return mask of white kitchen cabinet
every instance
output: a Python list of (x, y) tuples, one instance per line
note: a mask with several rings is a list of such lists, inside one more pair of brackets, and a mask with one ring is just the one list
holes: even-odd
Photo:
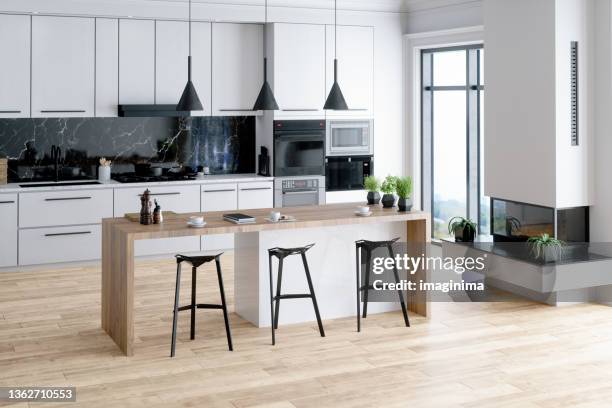
[(119, 104), (155, 104), (155, 22), (147, 20), (129, 20), (121, 19), (119, 23)]
[(238, 183), (238, 208), (242, 210), (264, 208), (273, 208), (274, 195), (273, 192), (273, 181), (267, 181), (261, 182)]
[(274, 65), (271, 81), (280, 110), (275, 112), (275, 117), (285, 118), (309, 116), (314, 117), (324, 117), (323, 105), (326, 97), (325, 66), (326, 50), (325, 52), (326, 30), (324, 25), (275, 23), (272, 27), (273, 33), (273, 55), (271, 59)]
[[(175, 186), (156, 186), (115, 189), (114, 200), (114, 217), (120, 217), (128, 213), (140, 213), (140, 195), (148, 188), (151, 193), (151, 200), (157, 199), (163, 211), (172, 211), (178, 213), (200, 212), (200, 185), (187, 186), (183, 185)], [(139, 256), (200, 251), (200, 237), (190, 237), (168, 238), (135, 242), (135, 254)]]
[[(374, 29), (370, 27), (350, 26), (337, 26), (337, 36), (338, 81), (350, 111), (326, 111), (326, 117), (373, 117), (374, 85)], [(329, 92), (333, 83), (334, 75), (334, 26), (328, 25), (326, 29), (327, 49), (326, 66), (326, 97)]]
[(32, 16), (32, 40), (31, 53), (32, 63), (31, 80), (32, 108), (31, 117), (94, 117), (95, 91), (95, 20), (91, 18)]
[(90, 260), (101, 259), (101, 224), (91, 225), (23, 229), (19, 230), (19, 246), (23, 249), (19, 253), (19, 265), (29, 265)]
[(118, 70), (119, 56), (119, 43), (118, 45), (119, 34), (118, 27), (119, 23), (117, 19), (96, 18), (96, 73), (95, 116), (100, 117), (116, 117), (118, 114), (118, 88), (119, 74)]
[(18, 213), (17, 194), (0, 194), (0, 224), (1, 228), (0, 235), (0, 267), (8, 267), (17, 265), (17, 219)]
[(260, 91), (263, 81), (263, 26), (259, 24), (213, 23), (212, 30), (212, 93), (213, 115), (220, 116), (249, 115), (262, 114), (251, 110)]
[(100, 224), (102, 218), (113, 217), (113, 189), (103, 189), (81, 190), (77, 189), (69, 191), (58, 191), (21, 193), (19, 201), (19, 228), (89, 224)]
[[(188, 42), (189, 32), (189, 26), (187, 22), (169, 21), (156, 21), (156, 37), (155, 80), (156, 104), (178, 104), (187, 80), (189, 46)], [(211, 24), (204, 22), (192, 22), (192, 80), (204, 108), (204, 111), (193, 111), (192, 116), (211, 116)]]
[[(229, 212), (238, 210), (238, 192), (236, 183), (221, 183), (219, 184), (210, 184), (202, 186), (202, 212), (228, 211)], [(207, 251), (212, 250), (219, 250), (230, 249), (234, 247), (234, 234), (217, 234), (219, 235), (202, 236), (201, 241), (202, 249)]]
[(30, 27), (31, 17), (23, 15), (0, 15), (0, 53), (3, 57), (0, 66), (0, 118), (9, 118), (30, 117)]

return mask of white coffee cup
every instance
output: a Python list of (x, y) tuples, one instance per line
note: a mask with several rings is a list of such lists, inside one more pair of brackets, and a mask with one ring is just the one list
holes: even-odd
[(357, 209), (359, 213), (364, 214), (368, 214), (370, 212), (370, 208), (367, 206), (358, 206)]
[(204, 222), (204, 218), (201, 216), (190, 216), (189, 221), (190, 223), (195, 224), (203, 224)]
[(281, 217), (281, 213), (276, 211), (271, 211), (269, 216), (272, 221), (277, 222), (279, 221)]

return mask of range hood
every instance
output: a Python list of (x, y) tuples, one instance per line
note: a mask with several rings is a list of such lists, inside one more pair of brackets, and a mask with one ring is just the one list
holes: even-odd
[(177, 105), (163, 104), (125, 104), (123, 105), (118, 105), (118, 116), (121, 117), (186, 117), (190, 116), (191, 111), (179, 111), (176, 109)]

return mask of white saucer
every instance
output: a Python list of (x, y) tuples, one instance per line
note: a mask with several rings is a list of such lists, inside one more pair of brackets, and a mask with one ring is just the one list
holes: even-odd
[(368, 216), (372, 215), (372, 211), (371, 211), (367, 213), (363, 213), (359, 211), (355, 211), (355, 215), (364, 217), (368, 217)]
[(192, 223), (188, 221), (187, 224), (189, 227), (196, 228), (201, 228), (205, 226), (206, 224), (206, 222), (204, 222), (200, 224)]

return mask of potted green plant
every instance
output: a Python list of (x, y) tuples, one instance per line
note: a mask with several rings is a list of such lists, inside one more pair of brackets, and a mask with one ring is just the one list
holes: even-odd
[(449, 234), (454, 234), (455, 238), (455, 242), (473, 242), (476, 234), (477, 228), (476, 223), (469, 219), (464, 217), (457, 216), (450, 219), (448, 225), (448, 230)]
[(394, 193), (396, 188), (396, 182), (397, 178), (393, 176), (389, 175), (384, 180), (381, 185), (381, 190), (384, 194), (382, 198), (382, 203), (384, 208), (390, 208), (394, 207), (395, 203), (395, 197)]
[(367, 197), (368, 205), (376, 205), (380, 203), (381, 197), (379, 193), (380, 189), (380, 181), (374, 176), (369, 176), (364, 179), (364, 187), (368, 192)]
[(531, 245), (532, 252), (536, 259), (546, 262), (551, 262), (558, 261), (562, 256), (565, 249), (566, 243), (553, 237), (546, 233), (544, 233), (539, 236), (531, 237), (526, 241)]
[(410, 211), (412, 208), (412, 203), (411, 196), (413, 187), (412, 178), (409, 176), (405, 177), (399, 178), (396, 179), (396, 192), (399, 198), (398, 201), (398, 205), (399, 211)]

